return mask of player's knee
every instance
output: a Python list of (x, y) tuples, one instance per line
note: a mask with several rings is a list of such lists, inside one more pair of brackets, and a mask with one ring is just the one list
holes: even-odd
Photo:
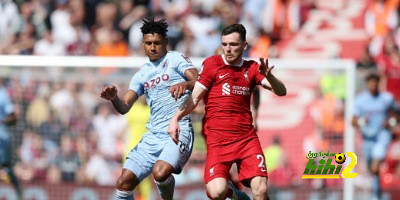
[(162, 162), (159, 162), (157, 161), (153, 169), (153, 171), (152, 173), (156, 182), (163, 182), (171, 175), (174, 170), (174, 169), (170, 164)]
[(208, 188), (207, 191), (207, 195), (209, 198), (214, 200), (215, 199), (225, 199), (225, 195), (227, 191), (226, 192), (226, 188), (217, 186), (216, 187)]
[(160, 182), (164, 182), (171, 174), (165, 171), (166, 170), (162, 170), (156, 171), (158, 170), (153, 170), (153, 174), (155, 181)]
[(375, 175), (378, 175), (379, 174), (380, 162), (381, 161), (373, 160), (369, 167), (371, 173)]
[(126, 178), (122, 176), (120, 176), (117, 181), (116, 186), (118, 190), (125, 191), (132, 191), (135, 187), (134, 183), (131, 181), (130, 181)]
[(256, 178), (258, 179), (253, 179), (252, 182), (251, 186), (253, 195), (254, 195), (255, 199), (264, 199), (267, 195), (268, 192), (267, 183), (266, 179), (262, 178)]
[(225, 199), (225, 193), (224, 191), (210, 190), (207, 193), (207, 195), (210, 199), (215, 200)]
[(253, 190), (254, 196), (267, 196), (268, 191), (267, 184), (261, 183), (263, 184), (260, 184), (258, 188), (254, 189), (256, 190), (254, 192)]
[(378, 175), (379, 173), (379, 168), (377, 167), (371, 166), (370, 168), (370, 172), (375, 175)]

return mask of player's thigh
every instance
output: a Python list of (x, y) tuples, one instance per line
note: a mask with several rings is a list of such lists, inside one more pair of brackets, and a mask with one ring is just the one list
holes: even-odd
[(250, 183), (253, 178), (256, 177), (264, 177), (267, 179), (268, 176), (265, 162), (265, 158), (262, 152), (258, 152), (260, 153), (254, 153), (242, 159), (241, 160), (238, 164), (239, 175), (239, 179), (245, 186), (250, 187)]
[(374, 141), (370, 140), (364, 140), (362, 144), (362, 150), (363, 156), (366, 161), (368, 166), (371, 164), (372, 158), (373, 149), (374, 145)]
[(175, 173), (179, 174), (182, 170), (184, 166), (187, 162), (192, 152), (193, 146), (194, 134), (193, 136), (193, 131), (192, 129), (190, 130), (181, 130), (179, 136), (179, 141), (177, 145), (170, 137), (166, 140), (166, 144), (159, 157), (158, 160), (164, 161), (170, 164), (174, 169), (174, 173)]
[(390, 143), (392, 139), (392, 135), (388, 130), (384, 129), (378, 134), (376, 142), (375, 141), (372, 147), (372, 159), (375, 160), (384, 160), (384, 159), (386, 156)]
[(143, 136), (141, 141), (132, 149), (126, 158), (123, 168), (129, 170), (135, 174), (140, 182), (149, 175), (151, 174), (153, 168), (156, 161), (160, 155), (165, 145), (162, 140), (159, 140), (155, 134), (148, 132)]

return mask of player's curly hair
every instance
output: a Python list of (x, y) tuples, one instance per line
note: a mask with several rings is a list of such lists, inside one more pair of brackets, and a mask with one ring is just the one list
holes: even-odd
[(143, 35), (148, 34), (158, 34), (164, 37), (168, 36), (166, 34), (168, 30), (167, 29), (168, 25), (165, 21), (165, 19), (160, 19), (162, 20), (156, 21), (155, 22), (154, 17), (147, 17), (143, 19), (143, 24), (141, 28), (141, 31)]

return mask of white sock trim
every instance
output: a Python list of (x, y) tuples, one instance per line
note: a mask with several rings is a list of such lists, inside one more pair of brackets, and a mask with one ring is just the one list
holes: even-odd
[(133, 191), (126, 191), (118, 190), (117, 188), (116, 192), (116, 196), (123, 197), (128, 197), (132, 195), (133, 195)]
[(174, 179), (173, 175), (170, 175), (165, 181), (161, 182), (159, 182), (155, 181), (156, 184), (160, 186), (168, 185), (170, 182), (174, 180)]

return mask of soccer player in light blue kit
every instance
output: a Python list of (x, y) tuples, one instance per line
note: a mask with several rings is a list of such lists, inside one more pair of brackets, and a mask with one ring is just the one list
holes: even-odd
[(18, 198), (22, 200), (22, 190), (20, 186), (19, 182), (15, 175), (12, 167), (11, 150), (11, 142), (9, 133), (8, 126), (15, 124), (17, 118), (15, 114), (13, 105), (10, 99), (6, 90), (3, 86), (2, 80), (0, 80), (0, 170), (5, 171), (8, 176), (8, 178), (11, 182), (16, 190)]
[(167, 51), (166, 47), (168, 42), (166, 34), (168, 25), (164, 20), (154, 21), (154, 18), (146, 18), (141, 29), (143, 36), (143, 43), (144, 49), (150, 61), (144, 64), (140, 70), (133, 77), (130, 83), (129, 89), (121, 100), (117, 94), (117, 88), (113, 85), (105, 87), (101, 93), (101, 97), (111, 101), (114, 107), (119, 113), (126, 114), (140, 95), (145, 94), (147, 103), (150, 107), (150, 118), (146, 126), (148, 131), (142, 138), (138, 145), (131, 150), (124, 164), (122, 172), (117, 182), (117, 200), (128, 199), (133, 199), (133, 189), (146, 177), (152, 173), (160, 193), (162, 199), (168, 200), (173, 198), (175, 182), (172, 172), (179, 174), (191, 155), (194, 137), (193, 130), (190, 119), (188, 115), (181, 119), (178, 124), (184, 129), (179, 138), (179, 142), (175, 143), (171, 138), (167, 132), (169, 122), (177, 109), (190, 93), (198, 76), (198, 71), (187, 57), (179, 52)]
[(386, 155), (392, 136), (390, 128), (393, 124), (394, 118), (390, 117), (389, 113), (394, 112), (398, 112), (398, 108), (393, 97), (390, 93), (379, 91), (379, 85), (380, 77), (375, 74), (369, 74), (366, 78), (367, 91), (362, 92), (356, 96), (354, 114), (352, 124), (354, 127), (359, 129), (362, 134), (363, 140), (362, 148), (365, 160), (366, 159), (369, 170), (373, 175), (373, 199), (381, 199), (381, 192), (379, 180), (379, 168)]

